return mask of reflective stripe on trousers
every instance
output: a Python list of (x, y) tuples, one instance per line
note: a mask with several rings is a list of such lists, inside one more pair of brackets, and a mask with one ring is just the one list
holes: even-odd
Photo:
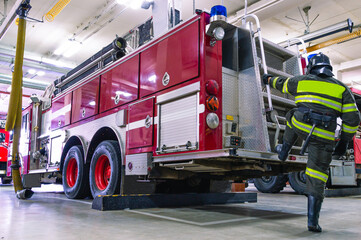
[[(319, 128), (315, 127), (314, 131), (313, 131), (312, 135), (325, 139), (329, 140), (334, 141), (335, 137), (334, 138), (335, 133)], [(293, 116), (291, 120), (292, 120), (293, 127), (294, 126), (300, 130), (305, 132), (309, 134), (312, 128), (312, 125), (307, 124), (299, 121)]]
[(319, 171), (307, 167), (306, 170), (306, 175), (310, 176), (310, 177), (318, 179), (326, 183), (328, 179), (328, 175)]

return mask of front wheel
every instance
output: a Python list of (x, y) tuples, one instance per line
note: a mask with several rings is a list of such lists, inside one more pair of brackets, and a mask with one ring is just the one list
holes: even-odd
[(104, 141), (99, 144), (94, 153), (91, 161), (90, 168), (90, 174), (89, 178), (90, 184), (90, 189), (92, 194), (94, 198), (99, 195), (111, 195), (119, 193), (120, 187), (121, 164), (120, 157), (121, 152), (117, 141)]
[(89, 166), (84, 163), (83, 150), (82, 146), (72, 146), (69, 150), (65, 158), (63, 166), (62, 180), (63, 184), (64, 192), (67, 197), (71, 199), (80, 199), (89, 196), (89, 180), (88, 182)]

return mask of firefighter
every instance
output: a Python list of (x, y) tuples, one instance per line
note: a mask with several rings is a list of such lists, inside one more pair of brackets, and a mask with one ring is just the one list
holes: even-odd
[[(333, 154), (340, 156), (344, 155), (347, 149), (348, 143), (356, 133), (360, 120), (360, 116), (353, 96), (349, 88), (333, 77), (332, 68), (329, 59), (326, 55), (319, 53), (312, 57), (309, 62), (306, 75), (303, 75), (290, 78), (280, 76), (274, 77), (268, 74), (263, 74), (263, 82), (282, 92), (295, 96), (296, 108), (289, 111), (286, 116), (287, 124), (283, 139), (283, 144), (276, 147), (276, 151), (280, 160), (285, 161), (293, 145), (299, 136), (305, 140), (309, 135), (308, 154), (308, 160), (306, 168), (306, 192), (308, 199), (308, 231), (321, 232), (322, 230), (318, 223), (319, 214), (324, 197), (324, 191), (328, 176), (328, 170)], [(335, 149), (335, 132), (337, 124), (336, 120), (339, 116), (342, 120), (342, 128), (340, 139), (337, 143)]]

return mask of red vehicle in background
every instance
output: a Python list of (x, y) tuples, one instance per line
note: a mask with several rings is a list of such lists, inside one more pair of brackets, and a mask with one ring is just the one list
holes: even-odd
[(7, 184), (11, 182), (11, 178), (8, 178), (6, 175), (7, 162), (9, 153), (9, 144), (10, 136), (9, 132), (5, 131), (5, 120), (0, 120), (0, 176), (2, 184)]

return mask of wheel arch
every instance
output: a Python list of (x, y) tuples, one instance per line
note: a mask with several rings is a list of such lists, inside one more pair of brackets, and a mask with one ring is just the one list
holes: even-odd
[(60, 170), (62, 173), (64, 161), (67, 154), (71, 147), (78, 145), (81, 145), (83, 149), (83, 156), (85, 156), (86, 148), (86, 144), (82, 137), (74, 135), (75, 136), (72, 136), (67, 140), (62, 152), (61, 158)]
[(97, 146), (102, 142), (106, 140), (113, 140), (118, 142), (121, 154), (121, 163), (119, 164), (122, 164), (123, 157), (122, 144), (121, 138), (119, 134), (116, 130), (111, 127), (102, 127), (95, 133), (90, 142), (86, 153), (85, 162), (89, 164), (91, 160)]

